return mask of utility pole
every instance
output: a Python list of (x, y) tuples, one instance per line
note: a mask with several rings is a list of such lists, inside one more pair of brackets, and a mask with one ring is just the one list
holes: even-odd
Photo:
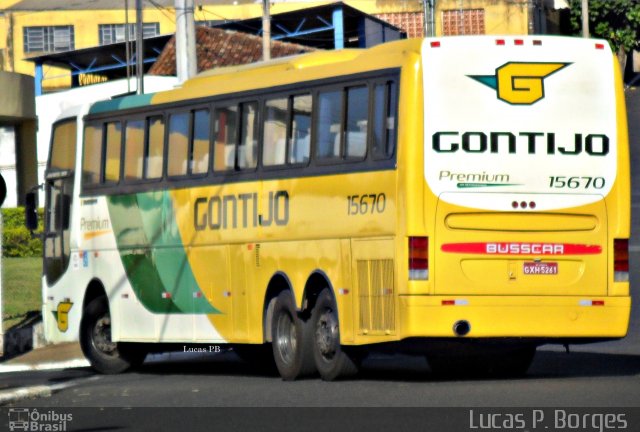
[(131, 63), (130, 65), (131, 57), (131, 53), (129, 25), (129, 0), (124, 0), (125, 8), (125, 51), (126, 65), (127, 87), (127, 92), (130, 93), (131, 91), (130, 85), (131, 69)]
[(197, 63), (195, 33), (194, 14), (194, 0), (175, 0), (176, 28), (176, 69), (178, 80), (181, 83), (197, 74)]
[(263, 46), (263, 61), (270, 60), (271, 56), (271, 35), (270, 4), (270, 0), (262, 0), (263, 6), (262, 30)]
[(588, 0), (582, 0), (581, 4), (582, 22), (582, 35), (585, 39), (590, 37), (589, 32), (589, 11)]
[(423, 0), (423, 9), (424, 31), (424, 37), (431, 37), (435, 36), (435, 0)]
[(143, 31), (142, 0), (136, 0), (136, 65), (137, 87), (137, 94), (144, 94), (144, 60), (143, 37)]

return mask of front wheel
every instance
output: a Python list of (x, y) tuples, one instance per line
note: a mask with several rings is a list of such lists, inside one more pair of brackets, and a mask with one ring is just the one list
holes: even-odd
[(107, 300), (101, 297), (91, 301), (84, 310), (80, 326), (80, 345), (85, 356), (89, 361), (94, 369), (103, 374), (113, 374), (120, 373), (142, 364), (147, 353), (135, 344), (119, 343), (113, 342), (111, 338), (111, 320)]
[(358, 371), (359, 359), (355, 352), (348, 352), (346, 347), (341, 346), (337, 309), (335, 301), (329, 289), (323, 289), (318, 296), (312, 316), (312, 320), (314, 335), (313, 351), (316, 366), (323, 380), (330, 381), (343, 377), (355, 375)]

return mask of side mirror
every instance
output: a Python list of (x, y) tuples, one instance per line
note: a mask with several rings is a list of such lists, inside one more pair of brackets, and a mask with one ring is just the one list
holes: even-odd
[(37, 230), (38, 226), (38, 216), (37, 212), (38, 204), (38, 191), (32, 191), (27, 193), (25, 199), (25, 223), (27, 228), (32, 232)]

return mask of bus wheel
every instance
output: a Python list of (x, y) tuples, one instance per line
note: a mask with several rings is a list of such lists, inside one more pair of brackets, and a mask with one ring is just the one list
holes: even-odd
[(312, 339), (309, 323), (304, 321), (298, 316), (292, 296), (287, 292), (282, 292), (277, 297), (274, 308), (272, 322), (272, 341), (273, 357), (280, 376), (285, 380), (294, 380), (314, 372), (313, 355), (311, 347)]
[(84, 310), (80, 326), (80, 345), (85, 356), (89, 361), (94, 369), (101, 373), (108, 374), (114, 374), (126, 371), (128, 369), (141, 365), (147, 353), (135, 344), (118, 343), (111, 341), (111, 320), (108, 305), (105, 298), (101, 297), (91, 301)]
[(312, 317), (314, 336), (313, 350), (316, 367), (323, 380), (330, 381), (343, 377), (355, 375), (358, 371), (358, 366), (359, 362), (355, 353), (347, 353), (340, 343), (340, 338), (337, 308), (333, 297), (328, 289), (324, 289), (318, 296)]

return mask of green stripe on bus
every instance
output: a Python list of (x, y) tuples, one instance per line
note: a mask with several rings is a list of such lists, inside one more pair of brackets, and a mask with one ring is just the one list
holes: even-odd
[(214, 314), (220, 312), (207, 301), (206, 297), (198, 285), (189, 263), (177, 226), (173, 211), (173, 204), (168, 192), (150, 192), (144, 193), (108, 197), (109, 210), (119, 252), (129, 281), (140, 302), (150, 311), (156, 313), (175, 313)]
[(106, 112), (110, 112), (125, 109), (151, 105), (151, 100), (154, 94), (150, 93), (151, 94), (136, 95), (128, 96), (94, 103), (89, 110), (89, 114), (94, 114)]

